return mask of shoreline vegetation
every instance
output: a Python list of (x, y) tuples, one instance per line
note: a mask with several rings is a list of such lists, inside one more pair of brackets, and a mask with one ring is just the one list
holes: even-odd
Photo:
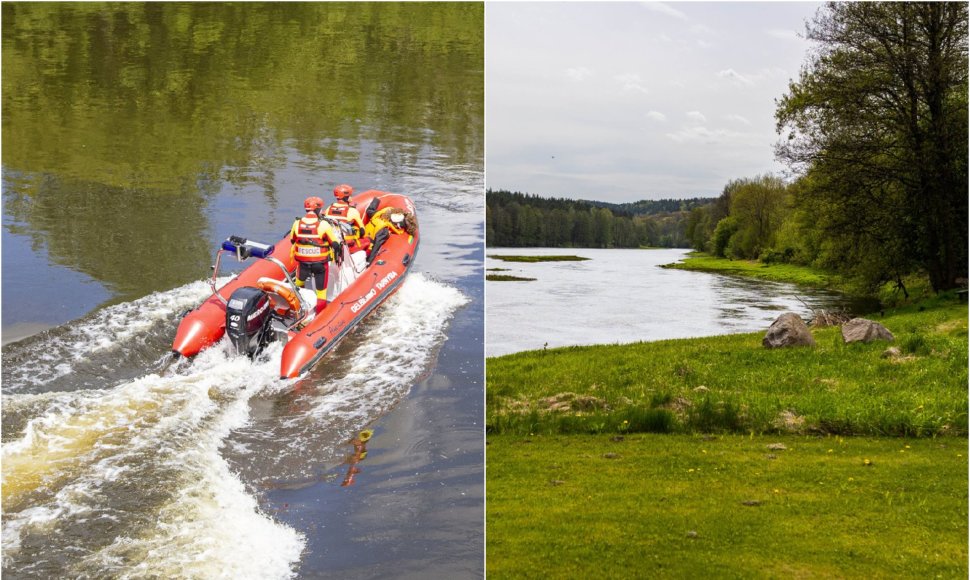
[(968, 307), (951, 296), (942, 296), (874, 317), (897, 337), (893, 343), (843, 344), (839, 326), (813, 329), (816, 347), (765, 350), (760, 343), (764, 332), (627, 344), (572, 347), (523, 352), (487, 359), (486, 431), (495, 434), (630, 433), (634, 432), (679, 433), (713, 432), (883, 436), (967, 436)]
[(523, 263), (553, 262), (562, 261), (586, 261), (591, 259), (573, 255), (528, 256), (524, 255), (487, 255), (490, 258), (506, 262)]
[(734, 275), (755, 278), (768, 281), (790, 283), (824, 289), (839, 291), (846, 288), (846, 284), (838, 275), (809, 267), (790, 264), (767, 264), (757, 260), (718, 258), (702, 252), (692, 251), (679, 262), (661, 265), (661, 268)]
[[(662, 265), (663, 268), (749, 277), (772, 282), (780, 282), (838, 292), (850, 297), (875, 300), (883, 307), (898, 307), (933, 299), (934, 295), (928, 279), (917, 275), (911, 275), (905, 279), (906, 292), (902, 292), (898, 284), (886, 283), (874, 291), (868, 290), (836, 273), (808, 266), (786, 263), (768, 263), (758, 260), (733, 259), (716, 257), (703, 252), (693, 251), (679, 262)], [(951, 296), (955, 293), (951, 291), (942, 295)]]
[(511, 281), (515, 282), (522, 281), (535, 281), (537, 278), (518, 277), (518, 276), (495, 274), (486, 274), (486, 281)]

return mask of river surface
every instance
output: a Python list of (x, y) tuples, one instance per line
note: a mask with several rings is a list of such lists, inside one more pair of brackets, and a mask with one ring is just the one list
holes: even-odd
[[(532, 281), (487, 281), (487, 287), (486, 356), (498, 356), (520, 351), (575, 345), (610, 344), (717, 335), (765, 330), (782, 312), (793, 311), (808, 320), (813, 310), (851, 308), (850, 301), (838, 294), (791, 285), (723, 275), (661, 268), (663, 264), (675, 263), (687, 255), (687, 250), (624, 250), (541, 248), (487, 248), (486, 268), (487, 274), (501, 274), (536, 279)], [(520, 263), (497, 260), (492, 255), (517, 255), (536, 256), (565, 255), (585, 257), (587, 261)]]
[[(483, 69), (483, 6), (470, 4), (332, 3), (4, 3), (3, 10), (2, 452), (3, 578), (476, 578), (483, 574)], [(178, 317), (210, 294), (207, 279), (217, 245), (232, 233), (271, 243), (287, 230), (309, 194), (329, 200), (337, 183), (408, 194), (417, 206), (423, 241), (412, 270), (401, 289), (301, 380), (279, 381), (277, 345), (252, 362), (217, 345), (188, 362), (166, 365)]]

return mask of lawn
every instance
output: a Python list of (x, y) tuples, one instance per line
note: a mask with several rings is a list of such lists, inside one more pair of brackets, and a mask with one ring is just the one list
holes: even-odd
[(549, 436), (489, 435), (487, 451), (487, 577), (492, 578), (967, 578), (967, 447), (965, 438), (892, 438), (720, 435), (715, 436), (638, 434)]

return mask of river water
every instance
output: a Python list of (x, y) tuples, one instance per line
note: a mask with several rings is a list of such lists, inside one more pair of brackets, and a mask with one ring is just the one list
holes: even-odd
[[(783, 312), (792, 311), (807, 319), (813, 310), (851, 308), (849, 301), (839, 294), (785, 284), (715, 274), (660, 268), (663, 264), (678, 262), (688, 250), (621, 250), (525, 248), (487, 248), (486, 273), (536, 279), (532, 281), (488, 281), (487, 290), (486, 356), (497, 356), (514, 352), (575, 345), (608, 344), (706, 336), (764, 330)], [(492, 255), (573, 255), (589, 259), (585, 261), (519, 263), (497, 260)]]
[[(475, 4), (285, 3), (192, 4), (188, 3), (5, 3), (3, 9), (2, 458), (4, 578), (256, 578), (481, 577), (483, 558), (483, 436), (483, 8)], [(405, 193), (415, 201), (423, 237), (414, 268), (402, 288), (306, 376), (294, 381), (278, 381), (278, 346), (252, 362), (214, 346), (189, 362), (165, 364), (179, 314), (208, 296), (207, 277), (218, 242), (232, 234), (273, 242), (289, 227), (308, 194), (328, 198), (336, 183)], [(365, 444), (358, 439), (364, 429), (374, 433)]]

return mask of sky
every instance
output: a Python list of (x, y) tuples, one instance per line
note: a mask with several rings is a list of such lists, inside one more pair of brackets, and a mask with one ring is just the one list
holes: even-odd
[(599, 200), (618, 203), (650, 199), (718, 196), (729, 180), (769, 173), (784, 175), (788, 168), (775, 160), (775, 101), (786, 94), (790, 80), (797, 78), (813, 44), (804, 39), (805, 24), (822, 4), (794, 2), (486, 2), (486, 187), (553, 197)]

